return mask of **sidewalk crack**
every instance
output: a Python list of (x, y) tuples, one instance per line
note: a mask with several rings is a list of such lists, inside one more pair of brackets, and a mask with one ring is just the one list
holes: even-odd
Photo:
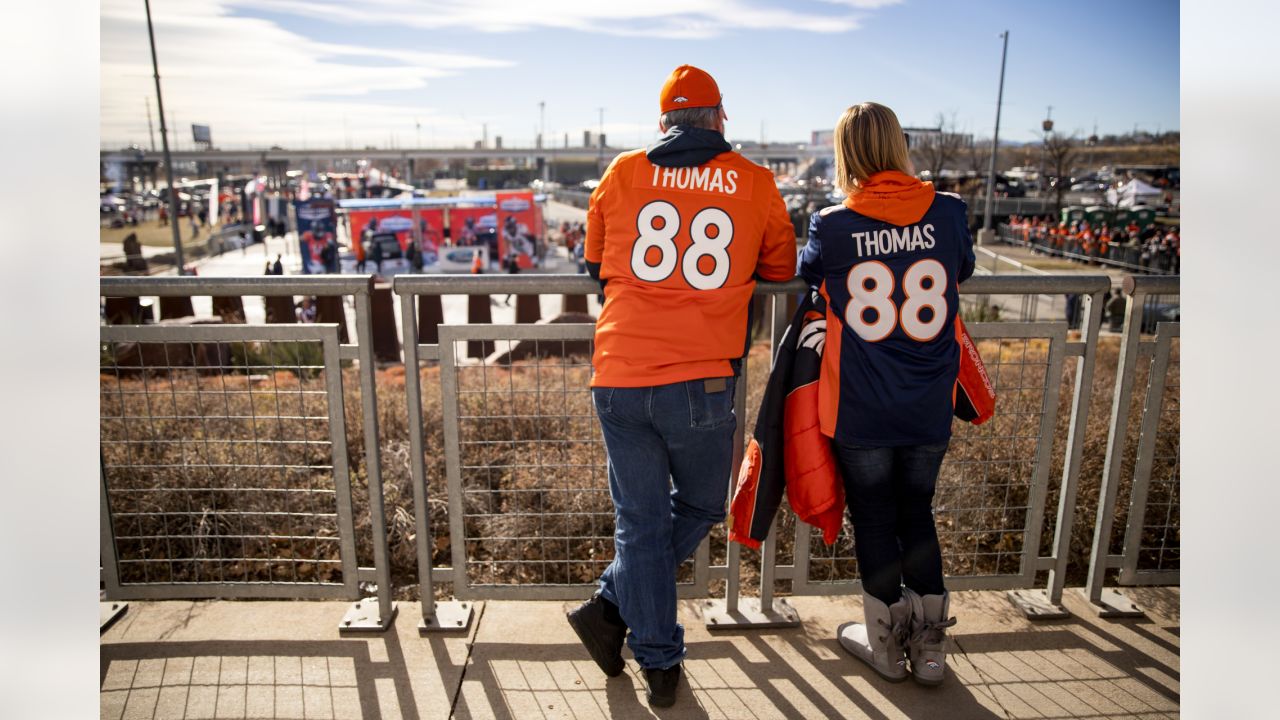
[(473, 608), (475, 615), (473, 620), (474, 626), (472, 634), (472, 641), (466, 644), (466, 655), (462, 667), (462, 671), (454, 690), (450, 705), (449, 718), (454, 718), (456, 714), (456, 707), (461, 695), (461, 689), (465, 681), (467, 672), (478, 636), (479, 626), (482, 621), (484, 613), (487, 608), (487, 603), (474, 603)]
[(989, 696), (1000, 708), (1006, 718), (1011, 718), (1013, 717), (1008, 708), (1004, 706), (992, 688), (993, 678), (985, 673), (978, 665), (969, 659), (967, 652), (963, 647), (958, 638), (953, 636), (948, 639), (965, 659), (968, 664), (978, 675), (982, 683), (982, 687), (988, 691)]

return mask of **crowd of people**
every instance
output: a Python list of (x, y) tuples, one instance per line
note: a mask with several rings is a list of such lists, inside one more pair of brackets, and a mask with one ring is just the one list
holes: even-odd
[(1078, 262), (1093, 264), (1100, 261), (1111, 261), (1164, 274), (1178, 274), (1180, 270), (1180, 239), (1179, 226), (1163, 227), (1154, 224), (1143, 228), (1131, 220), (1125, 225), (1110, 226), (1106, 221), (1093, 225), (1087, 220), (1054, 222), (1052, 216), (1010, 217), (1009, 226), (1015, 239), (1028, 246), (1035, 252), (1059, 255)]
[(561, 240), (570, 256), (574, 259), (580, 274), (586, 272), (586, 266), (584, 253), (585, 249), (585, 224), (581, 222), (570, 222), (566, 220), (562, 222), (559, 230)]

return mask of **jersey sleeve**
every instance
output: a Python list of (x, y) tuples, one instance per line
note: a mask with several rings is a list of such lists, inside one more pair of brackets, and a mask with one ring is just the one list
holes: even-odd
[(807, 284), (813, 288), (819, 287), (825, 278), (821, 257), (821, 249), (819, 240), (821, 217), (820, 212), (814, 212), (810, 218), (807, 243), (799, 254), (797, 274), (804, 278)]
[[(773, 186), (765, 220), (763, 238), (756, 273), (765, 280), (781, 282), (791, 279), (794, 275), (796, 252), (796, 241), (794, 229), (784, 201), (777, 189)], [(771, 186), (773, 179), (770, 175), (769, 180)]]
[(585, 244), (584, 249), (584, 258), (586, 262), (598, 264), (602, 262), (606, 229), (603, 208), (604, 200), (614, 179), (613, 171), (617, 164), (616, 157), (602, 176), (600, 184), (595, 188), (590, 196), (587, 215)]

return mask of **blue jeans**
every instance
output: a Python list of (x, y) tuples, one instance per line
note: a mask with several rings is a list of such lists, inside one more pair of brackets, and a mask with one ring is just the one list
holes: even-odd
[(703, 379), (651, 387), (625, 388), (598, 387), (591, 389), (607, 450), (610, 491), (615, 507), (615, 558), (600, 577), (601, 595), (617, 606), (630, 631), (627, 642), (642, 668), (670, 668), (684, 658), (683, 628), (676, 620), (676, 568), (692, 555), (711, 527), (725, 518), (725, 502), (730, 481), (736, 418), (733, 408), (735, 378), (726, 378), (724, 391), (706, 392)]
[(933, 517), (932, 501), (938, 475), (948, 444), (884, 447), (853, 446), (835, 442), (833, 446), (840, 464), (845, 486), (847, 506), (854, 531), (855, 553), (864, 591), (888, 605), (898, 602), (902, 583), (920, 595), (940, 594), (944, 591), (941, 553)]

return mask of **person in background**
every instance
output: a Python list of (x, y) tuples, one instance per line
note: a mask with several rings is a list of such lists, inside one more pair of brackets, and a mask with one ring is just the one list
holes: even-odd
[(297, 310), (297, 318), (299, 323), (315, 323), (317, 313), (314, 300), (311, 296), (304, 296)]
[(422, 254), (416, 241), (410, 240), (406, 250), (408, 263), (413, 273), (420, 273), (423, 268)]
[(834, 126), (835, 183), (848, 194), (844, 203), (813, 213), (797, 272), (828, 300), (826, 341), (819, 383), (819, 423), (822, 434), (831, 438), (843, 480), (862, 588), (864, 623), (847, 622), (836, 631), (840, 646), (884, 678), (897, 683), (910, 676), (925, 686), (942, 683), (946, 668), (946, 628), (952, 626), (932, 503), (938, 475), (949, 444), (961, 350), (955, 328), (959, 307), (958, 285), (974, 274), (975, 260), (964, 201), (915, 178), (906, 142), (896, 114), (884, 105), (868, 102), (849, 107)]
[(1109, 330), (1116, 332), (1122, 332), (1127, 302), (1120, 290), (1116, 289), (1111, 291), (1110, 297), (1105, 304), (1105, 310), (1108, 316), (1107, 318)]
[(278, 254), (276, 259), (272, 266), (272, 270), (271, 274), (278, 276), (283, 276), (284, 272), (282, 262), (282, 255)]
[(379, 274), (381, 273), (381, 265), (383, 258), (383, 252), (380, 242), (371, 239), (370, 245), (370, 249), (366, 254), (375, 264), (375, 272)]

